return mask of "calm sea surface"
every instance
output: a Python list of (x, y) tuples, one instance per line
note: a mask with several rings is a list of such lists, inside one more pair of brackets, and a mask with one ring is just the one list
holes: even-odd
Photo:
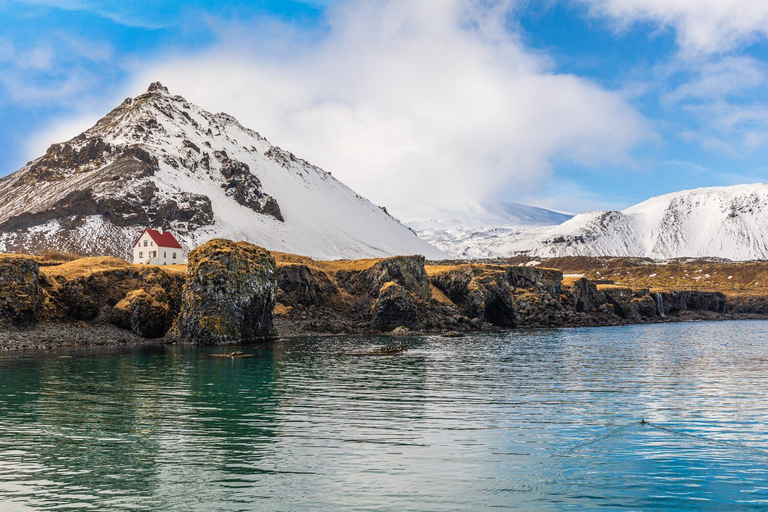
[(383, 338), (304, 338), (246, 350), (256, 357), (237, 359), (211, 357), (227, 350), (178, 347), (78, 350), (0, 354), (0, 511), (68, 508), (174, 510), (480, 510), (498, 508), (558, 510), (569, 509), (768, 510), (768, 322), (728, 322), (515, 332), (458, 339), (427, 337), (409, 339), (411, 350), (401, 356), (355, 356), (340, 352), (372, 349), (387, 341)]

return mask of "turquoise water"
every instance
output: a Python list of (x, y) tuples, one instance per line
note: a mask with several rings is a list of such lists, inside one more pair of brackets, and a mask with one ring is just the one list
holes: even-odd
[(768, 322), (727, 322), (516, 332), (459, 339), (428, 337), (410, 339), (411, 350), (404, 355), (371, 357), (340, 354), (380, 346), (382, 338), (311, 338), (282, 341), (246, 350), (256, 357), (240, 359), (210, 357), (226, 350), (177, 347), (72, 350), (0, 354), (0, 510), (55, 509), (67, 508), (175, 510), (483, 510), (497, 508), (542, 509), (728, 510), (768, 508)]

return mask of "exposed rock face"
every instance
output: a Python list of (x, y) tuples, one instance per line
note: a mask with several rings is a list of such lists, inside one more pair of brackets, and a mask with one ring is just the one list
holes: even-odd
[(335, 300), (339, 293), (338, 290), (325, 273), (310, 268), (305, 265), (297, 264), (282, 266), (278, 271), (277, 277), (278, 291), (278, 300), (284, 304), (293, 305), (313, 305)]
[(401, 286), (392, 282), (383, 287), (373, 308), (372, 325), (376, 330), (387, 331), (400, 327), (412, 327), (418, 322), (418, 311), (419, 307), (416, 297)]
[(510, 283), (515, 289), (535, 289), (536, 291), (548, 293), (552, 297), (558, 297), (562, 290), (563, 273), (555, 270), (532, 267), (506, 267), (507, 276)]
[(342, 281), (346, 281), (346, 285), (351, 291), (368, 295), (375, 298), (384, 285), (391, 282), (397, 284), (421, 299), (428, 299), (431, 295), (429, 278), (424, 267), (426, 259), (422, 256), (397, 256), (379, 261), (370, 268), (359, 273), (349, 274), (339, 276)]
[(590, 311), (594, 307), (598, 306), (604, 301), (604, 294), (599, 293), (594, 283), (586, 279), (582, 278), (573, 283), (570, 291), (574, 306), (577, 312), (581, 313)]
[(225, 152), (214, 153), (221, 163), (220, 172), (225, 180), (221, 186), (227, 195), (232, 198), (240, 204), (249, 208), (255, 212), (269, 215), (282, 222), (284, 220), (278, 204), (275, 199), (263, 192), (262, 184), (258, 178), (252, 174), (248, 165), (237, 160), (229, 158)]
[(510, 282), (510, 274), (506, 268), (500, 267), (483, 268), (473, 265), (462, 265), (457, 268), (434, 276), (432, 282), (458, 306), (462, 314), (470, 318), (480, 319), (493, 325), (504, 327), (512, 327), (516, 325), (516, 313), (513, 298), (513, 288)]
[(26, 257), (7, 255), (0, 255), (0, 327), (30, 327), (38, 322), (42, 308), (44, 299), (39, 280), (39, 265), (34, 259)]
[[(47, 297), (47, 306), (44, 316), (46, 320), (67, 321), (90, 321), (112, 318), (111, 312), (116, 305), (125, 299), (132, 291), (143, 290), (152, 295), (155, 301), (164, 303), (165, 318), (163, 322), (158, 322), (167, 330), (179, 310), (180, 297), (183, 278), (180, 274), (172, 274), (165, 272), (158, 267), (144, 266), (135, 266), (115, 258), (87, 258), (78, 261), (79, 267), (69, 269), (67, 264), (59, 271), (57, 266), (44, 270), (44, 290)], [(126, 321), (115, 325), (131, 328), (130, 323)], [(152, 331), (151, 337), (156, 337), (157, 330), (148, 327), (147, 332)], [(94, 267), (98, 271), (90, 271)]]
[(130, 330), (145, 338), (159, 338), (164, 336), (170, 327), (173, 320), (167, 293), (162, 288), (155, 286), (148, 291), (144, 289), (140, 289), (129, 292), (127, 296), (115, 305), (110, 314), (110, 322), (118, 327)]
[(189, 252), (189, 263), (188, 276), (182, 292), (181, 310), (169, 334), (169, 338), (185, 343), (214, 344), (241, 343), (261, 339), (269, 335), (272, 325), (272, 315), (275, 304), (277, 283), (275, 260), (266, 250), (248, 243), (215, 239)]
[(676, 291), (670, 292), (663, 292), (657, 295), (662, 300), (661, 307), (665, 314), (672, 315), (685, 311), (708, 311), (718, 313), (724, 313), (728, 311), (727, 301), (725, 295), (719, 292)]

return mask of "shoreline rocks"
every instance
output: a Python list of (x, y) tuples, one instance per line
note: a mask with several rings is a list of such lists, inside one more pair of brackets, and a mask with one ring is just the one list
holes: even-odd
[(171, 340), (184, 343), (205, 344), (228, 344), (255, 341), (268, 337), (272, 328), (272, 317), (276, 299), (277, 280), (275, 260), (268, 251), (252, 244), (221, 239), (214, 239), (195, 249), (189, 253), (188, 275), (182, 291), (180, 312), (167, 336)]
[(497, 264), (469, 263), (426, 266), (422, 256), (401, 256), (377, 260), (322, 262), (292, 255), (272, 254), (262, 248), (243, 242), (215, 239), (192, 251), (187, 273), (156, 267), (136, 266), (115, 258), (90, 258), (41, 267), (36, 257), (0, 255), (0, 346), (9, 346), (11, 338), (33, 347), (35, 336), (59, 337), (62, 343), (111, 343), (90, 336), (106, 335), (127, 343), (154, 339), (154, 343), (235, 344), (261, 340), (267, 337), (325, 334), (450, 333), (451, 337), (474, 331), (490, 332), (504, 329), (624, 325), (703, 319), (768, 318), (768, 297), (729, 297), (717, 292), (681, 291), (654, 291), (599, 284), (584, 278), (564, 283), (562, 273), (553, 270)]

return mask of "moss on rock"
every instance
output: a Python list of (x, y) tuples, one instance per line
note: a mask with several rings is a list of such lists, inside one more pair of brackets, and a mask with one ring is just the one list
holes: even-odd
[(275, 261), (268, 251), (252, 244), (219, 239), (215, 239), (189, 252), (189, 267), (187, 279), (182, 292), (181, 310), (168, 335), (170, 339), (184, 343), (215, 344), (241, 343), (261, 339), (269, 335), (272, 327), (272, 317), (276, 299), (277, 282)]

